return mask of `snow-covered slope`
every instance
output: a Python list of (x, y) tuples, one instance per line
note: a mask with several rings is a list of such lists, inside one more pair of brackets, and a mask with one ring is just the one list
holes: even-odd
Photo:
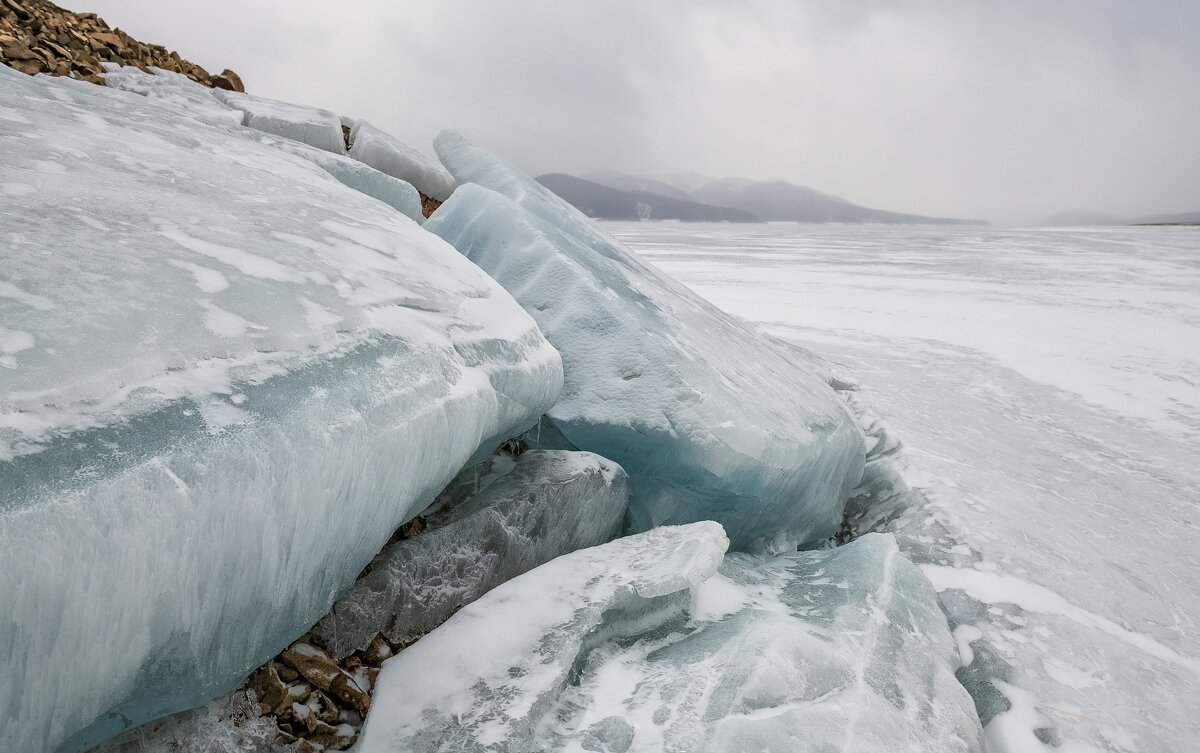
[(131, 724), (206, 700), (231, 687), (319, 618), (391, 535), (483, 446), (528, 427), (554, 402), (561, 384), (561, 359), (508, 293), (455, 250), (388, 206), (350, 190), (308, 161), (252, 138), (239, 125), (206, 125), (163, 99), (63, 79), (29, 78), (0, 65), (0, 533), (0, 722), (7, 750), (81, 750)]
[(733, 553), (717, 568), (724, 547), (714, 523), (662, 528), (560, 558), (499, 587), (384, 664), (358, 750), (364, 753), (459, 751), (619, 751), (649, 753), (834, 750), (850, 753), (964, 753), (981, 750), (979, 725), (970, 698), (953, 676), (959, 659), (932, 586), (886, 535), (870, 535), (842, 548), (769, 557)]
[(562, 396), (549, 415), (571, 444), (619, 461), (635, 482), (630, 512), (636, 529), (708, 519), (721, 522), (736, 549), (785, 549), (831, 536), (840, 525), (843, 502), (862, 474), (863, 440), (856, 423), (829, 387), (815, 376), (816, 368), (646, 264), (543, 186), (488, 152), (472, 146), (455, 133), (443, 133), (434, 148), (461, 185), (424, 227), (448, 240), (513, 293), (563, 355), (566, 382)]

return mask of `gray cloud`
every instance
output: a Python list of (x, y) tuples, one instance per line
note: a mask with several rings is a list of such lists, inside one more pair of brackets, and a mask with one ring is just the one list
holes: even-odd
[(89, 8), (143, 40), (164, 43), (209, 68), (236, 68), (256, 94), (320, 105), (368, 119), (425, 148), (440, 127), (454, 126), (533, 172), (613, 169), (634, 172), (688, 171), (791, 180), (883, 209), (1023, 221), (1065, 209), (1097, 209), (1131, 213), (1200, 210), (1200, 43), (1200, 3), (1188, 0), (1134, 3), (1114, 0), (859, 2), (765, 0), (566, 3), (546, 0), (403, 2), (368, 0), (340, 3), (212, 0), (185, 4), (146, 0), (92, 0)]

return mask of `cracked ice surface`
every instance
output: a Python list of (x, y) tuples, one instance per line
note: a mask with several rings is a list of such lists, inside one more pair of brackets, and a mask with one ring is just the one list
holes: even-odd
[(295, 140), (326, 151), (340, 155), (345, 154), (345, 143), (339, 115), (323, 109), (277, 101), (241, 92), (212, 89), (212, 95), (227, 106), (244, 114), (243, 125), (261, 131)]
[[(711, 522), (678, 528), (664, 528), (563, 557), (498, 588), (384, 665), (360, 744), (361, 753), (456, 751), (620, 751), (628, 753), (821, 750), (938, 753), (980, 751), (978, 722), (969, 697), (953, 675), (959, 658), (931, 585), (885, 535), (868, 535), (843, 548), (767, 557), (733, 553), (712, 573), (721, 551)], [(699, 531), (710, 541), (698, 569), (693, 551), (681, 563), (691, 569), (672, 588), (658, 589), (634, 599), (613, 584), (655, 573), (661, 579), (681, 567), (677, 552)]]
[(802, 354), (781, 348), (754, 328), (726, 314), (641, 260), (543, 187), (493, 155), (448, 132), (437, 138), (434, 147), (461, 185), (424, 226), (445, 238), (505, 286), (536, 320), (564, 357), (565, 384), (562, 396), (548, 415), (571, 444), (617, 460), (634, 480), (631, 517), (636, 530), (703, 519), (718, 520), (725, 528), (735, 549), (783, 550), (827, 538), (840, 526), (843, 501), (862, 475), (863, 439), (856, 422)]
[(606, 225), (620, 237), (721, 306), (770, 325), (772, 331), (816, 348), (863, 383), (854, 400), (884, 458), (870, 460), (865, 485), (885, 489), (894, 512), (865, 511), (897, 536), (903, 551), (927, 570), (954, 625), (965, 665), (959, 675), (975, 696), (992, 751), (1143, 753), (1193, 750), (1200, 735), (1200, 556), (1200, 481), (1194, 447), (1200, 435), (1200, 266), (1200, 235), (1193, 228), (992, 228)]
[(0, 577), (0, 726), (12, 751), (80, 750), (135, 723), (203, 702), (229, 689), (321, 616), (400, 524), (414, 514), (478, 451), (529, 426), (553, 403), (561, 384), (561, 359), (511, 297), (458, 252), (391, 208), (351, 191), (309, 162), (225, 128), (203, 124), (164, 101), (63, 79), (30, 78), (0, 65), (0, 171), (9, 189), (0, 210)]
[(587, 452), (536, 450), (523, 453), (513, 468), (477, 494), (447, 512), (448, 519), (415, 538), (400, 541), (381, 552), (371, 563), (371, 572), (357, 581), (313, 630), (337, 658), (366, 647), (380, 631), (393, 643), (407, 643), (431, 630), (460, 608), (500, 584), (562, 554), (608, 542), (620, 532), (627, 506), (628, 480), (623, 470), (613, 462)]

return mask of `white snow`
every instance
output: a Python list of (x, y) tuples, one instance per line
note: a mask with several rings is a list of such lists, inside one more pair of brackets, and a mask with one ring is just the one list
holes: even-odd
[(853, 402), (890, 426), (888, 458), (897, 482), (914, 488), (897, 496), (902, 512), (890, 524), (905, 551), (946, 588), (940, 596), (957, 629), (975, 628), (966, 681), (975, 688), (994, 750), (1039, 751), (1096, 750), (1117, 753), (1190, 750), (1200, 735), (1200, 682), (1194, 670), (1200, 655), (1200, 527), (1196, 518), (1200, 477), (1193, 450), (1200, 433), (1200, 310), (1200, 236), (1193, 229), (1123, 227), (1056, 229), (761, 225), (603, 224), (606, 228), (715, 302), (828, 356), (842, 380), (851, 375), (862, 385)]
[(630, 518), (637, 530), (704, 519), (720, 521), (736, 549), (784, 550), (821, 541), (837, 531), (845, 498), (861, 476), (864, 449), (860, 429), (806, 354), (779, 346), (753, 328), (717, 309), (637, 257), (543, 187), (497, 157), (449, 132), (439, 135), (434, 147), (461, 185), (424, 227), (448, 240), (513, 293), (563, 355), (566, 381), (563, 394), (548, 416), (571, 444), (618, 461), (635, 482)]
[[(509, 294), (459, 253), (397, 211), (340, 184), (310, 162), (246, 136), (243, 128), (203, 124), (165, 101), (61, 78), (31, 78), (0, 65), (0, 110), (38, 124), (3, 131), (0, 174), (36, 187), (35, 193), (7, 198), (0, 214), (0, 346), (18, 368), (0, 368), (0, 717), (6, 750), (77, 752), (145, 719), (196, 705), (225, 692), (316, 621), (402, 522), (416, 513), (478, 451), (531, 426), (554, 401), (561, 385), (561, 359)], [(43, 162), (62, 163), (66, 173), (41, 170)], [(102, 219), (107, 232), (95, 232), (89, 214)]]

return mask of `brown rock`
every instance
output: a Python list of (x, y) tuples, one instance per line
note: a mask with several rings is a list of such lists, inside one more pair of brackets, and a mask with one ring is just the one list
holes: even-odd
[(229, 69), (225, 69), (220, 74), (216, 74), (211, 77), (214, 87), (232, 91), (243, 92), (245, 91), (244, 85), (239, 75), (235, 72)]
[(11, 67), (20, 72), (30, 75), (35, 75), (45, 70), (45, 63), (41, 60), (36, 58), (31, 60), (17, 60), (11, 62)]
[(366, 661), (372, 665), (381, 665), (384, 661), (393, 656), (393, 652), (390, 646), (381, 634), (377, 634), (368, 646), (364, 653)]
[(322, 722), (332, 723), (338, 721), (340, 709), (329, 697), (320, 691), (314, 691), (320, 704), (320, 709), (317, 713), (317, 718)]
[(316, 687), (324, 691), (339, 701), (363, 713), (370, 707), (370, 698), (366, 691), (360, 687), (355, 679), (341, 668), (323, 651), (307, 643), (297, 641), (280, 655), (282, 661), (295, 669)]
[(89, 36), (94, 40), (99, 42), (115, 50), (117, 50), (124, 46), (123, 40), (115, 34), (110, 32), (94, 32)]
[(296, 753), (321, 753), (325, 750), (323, 746), (315, 745), (306, 739), (302, 739), (296, 749)]
[(287, 720), (294, 722), (293, 727), (301, 730), (301, 734), (310, 734), (314, 732), (320, 722), (313, 711), (308, 705), (300, 703), (293, 703), (283, 716)]
[[(351, 746), (357, 737), (347, 728), (337, 727), (323, 722), (319, 722), (316, 730), (307, 736), (308, 742), (335, 750), (343, 750)], [(342, 734), (349, 731), (351, 734)]]
[(278, 662), (272, 662), (276, 671), (284, 682), (289, 683), (298, 679), (299, 675), (294, 669)]
[(10, 37), (6, 39), (0, 39), (0, 52), (6, 60), (13, 61), (31, 60), (37, 57), (29, 47), (14, 38)]
[(254, 692), (259, 714), (263, 715), (273, 713), (289, 697), (288, 688), (281, 679), (276, 671), (274, 661), (258, 669), (252, 674), (248, 684), (249, 689)]
[(421, 200), (422, 213), (425, 218), (429, 218), (437, 208), (441, 206), (442, 202), (425, 195), (421, 192), (420, 196)]

